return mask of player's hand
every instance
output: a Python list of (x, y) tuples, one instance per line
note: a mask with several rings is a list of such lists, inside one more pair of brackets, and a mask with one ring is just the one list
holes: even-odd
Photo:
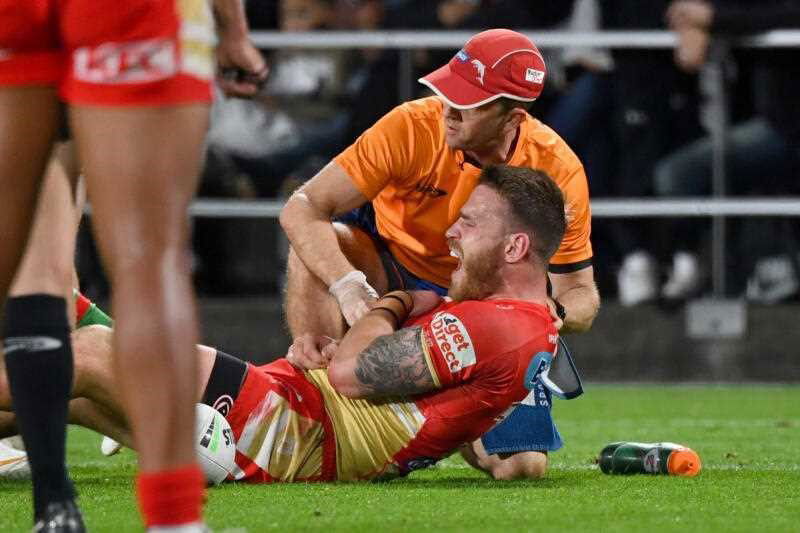
[(558, 331), (563, 327), (564, 323), (562, 319), (558, 315), (556, 304), (552, 298), (548, 297), (546, 301), (552, 320), (553, 324)]
[(226, 95), (237, 97), (253, 97), (263, 85), (268, 73), (268, 68), (262, 55), (253, 45), (247, 36), (222, 34), (216, 51), (218, 67), (218, 83)]
[(296, 338), (290, 347), (287, 353), (286, 358), (292, 365), (301, 370), (323, 369), (327, 367), (330, 361), (335, 354), (335, 350), (338, 345), (334, 339), (326, 336), (315, 336), (310, 334), (306, 334)]
[(442, 303), (443, 298), (433, 291), (427, 290), (413, 290), (407, 292), (413, 297), (413, 307), (408, 318), (412, 318), (426, 313), (433, 309)]
[(352, 326), (355, 322), (369, 311), (373, 302), (378, 299), (378, 295), (374, 288), (369, 285), (363, 272), (354, 270), (348, 273), (337, 281), (330, 285), (329, 292), (337, 300), (342, 314), (346, 321), (348, 326)]
[(677, 30), (689, 26), (706, 29), (710, 26), (713, 20), (714, 13), (713, 6), (708, 2), (704, 0), (675, 0), (670, 5), (666, 13), (666, 19), (668, 24), (672, 29)]

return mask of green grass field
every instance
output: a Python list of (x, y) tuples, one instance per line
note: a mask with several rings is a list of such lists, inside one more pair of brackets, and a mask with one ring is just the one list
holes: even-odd
[[(433, 469), (415, 472), (408, 478), (387, 483), (304, 484), (265, 486), (229, 484), (209, 491), (205, 517), (216, 532), (301, 531), (518, 531), (670, 531), (781, 532), (800, 531), (800, 387), (786, 386), (589, 386), (582, 399), (555, 402), (555, 417), (567, 445), (552, 455), (549, 475), (541, 481), (496, 482), (469, 468), (460, 459), (449, 458)], [(76, 429), (70, 434), (69, 461), (90, 531), (118, 533), (141, 530), (132, 495), (133, 453), (128, 451), (108, 460), (99, 454), (99, 435)], [(696, 478), (603, 475), (592, 461), (603, 445), (616, 440), (673, 441), (693, 447), (703, 459), (703, 472)], [(30, 526), (29, 483), (20, 481), (0, 481), (0, 531), (26, 531)]]

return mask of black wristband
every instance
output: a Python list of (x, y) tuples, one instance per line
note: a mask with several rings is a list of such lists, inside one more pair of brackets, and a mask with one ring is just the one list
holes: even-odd
[(413, 307), (413, 298), (405, 291), (393, 291), (390, 293), (386, 294), (381, 298), (391, 298), (396, 300), (400, 302), (403, 306), (406, 315), (410, 314), (411, 310), (405, 300), (405, 299), (396, 294), (398, 292), (403, 292), (411, 298)]
[(555, 306), (556, 314), (562, 321), (566, 321), (566, 311), (564, 307), (557, 299), (553, 298), (552, 297), (552, 302), (553, 300)]
[(395, 322), (394, 330), (399, 329), (401, 323), (400, 318), (394, 310), (389, 307), (375, 306), (370, 309), (370, 311), (381, 310), (389, 312), (393, 318)]

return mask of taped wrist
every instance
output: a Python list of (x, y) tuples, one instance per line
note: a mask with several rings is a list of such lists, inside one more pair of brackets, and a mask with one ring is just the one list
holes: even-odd
[(362, 286), (369, 287), (365, 274), (362, 272), (354, 269), (343, 276), (330, 285), (328, 289), (329, 293), (335, 297), (338, 297), (338, 293), (345, 287), (350, 284), (357, 284)]

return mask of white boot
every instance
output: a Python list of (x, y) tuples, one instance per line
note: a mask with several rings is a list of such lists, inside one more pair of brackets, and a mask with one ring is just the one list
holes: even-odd
[(121, 450), (122, 445), (110, 437), (104, 436), (101, 445), (101, 453), (105, 456), (113, 456)]
[(0, 442), (0, 478), (9, 479), (25, 479), (30, 478), (31, 472), (26, 452), (15, 449)]

